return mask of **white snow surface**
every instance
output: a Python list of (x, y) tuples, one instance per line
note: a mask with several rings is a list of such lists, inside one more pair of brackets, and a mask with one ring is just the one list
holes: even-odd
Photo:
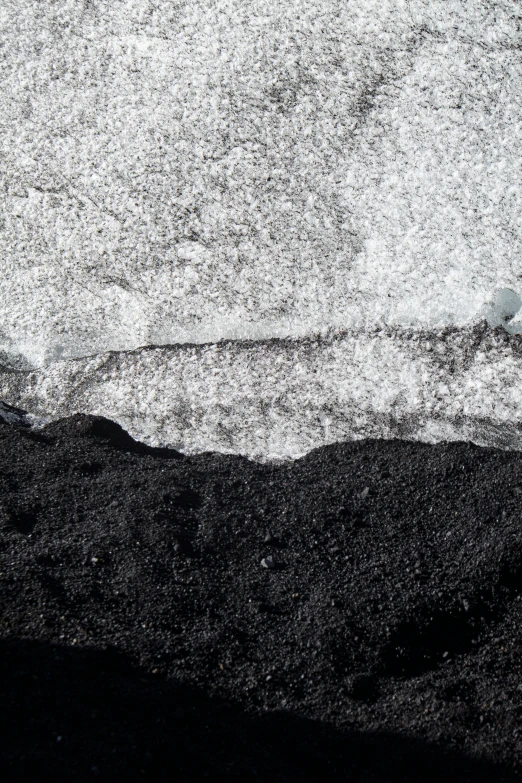
[(3, 223), (0, 238), (0, 297), (2, 313), (0, 345), (37, 365), (51, 360), (149, 344), (310, 334), (324, 327), (372, 328), (377, 324), (426, 326), (472, 322), (498, 287), (520, 288), (522, 213), (521, 3), (435, 0), (254, 0), (111, 0), (3, 1), (0, 11), (0, 95)]
[(295, 459), (320, 446), (342, 440), (374, 437), (418, 439), (429, 442), (460, 439), (503, 448), (522, 448), (522, 337), (484, 326), (431, 333), (384, 331), (329, 334), (320, 339), (278, 340), (146, 348), (58, 362), (30, 372), (0, 372), (0, 396), (51, 420), (80, 412), (102, 415), (117, 421), (133, 436), (154, 446), (169, 445), (189, 454), (212, 450), (243, 454), (259, 461)]
[[(456, 376), (438, 377), (425, 343), (446, 326), (459, 327), (464, 343), (479, 320), (520, 333), (518, 292), (522, 292), (522, 7), (518, 0), (128, 0), (2, 0), (0, 14), (0, 360), (18, 370), (1, 374), (6, 399), (49, 417), (77, 409), (117, 417), (136, 436), (194, 451), (213, 448), (257, 455), (296, 456), (326, 441), (367, 434), (390, 436), (399, 420), (412, 437), (472, 436), (457, 416), (487, 429), (519, 425), (519, 355), (497, 347)], [(100, 369), (124, 351), (115, 376)]]

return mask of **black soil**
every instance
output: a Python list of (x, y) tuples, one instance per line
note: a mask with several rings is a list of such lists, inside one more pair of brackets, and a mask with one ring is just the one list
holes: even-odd
[(320, 448), (292, 464), (263, 466), (240, 457), (209, 453), (191, 457), (138, 444), (117, 425), (105, 419), (78, 415), (36, 430), (0, 423), (0, 774), (6, 782), (39, 780), (190, 781), (202, 778), (241, 781), (368, 781), (373, 783), (439, 781), (520, 781), (522, 772), (522, 454), (457, 443), (433, 446), (399, 441), (367, 441)]

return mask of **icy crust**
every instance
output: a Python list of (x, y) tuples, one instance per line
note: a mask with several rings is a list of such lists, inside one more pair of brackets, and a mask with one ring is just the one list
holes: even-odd
[(189, 3), (139, 0), (86, 3), (11, 0), (0, 9), (0, 109), (1, 199), (0, 262), (0, 350), (37, 366), (54, 360), (145, 345), (310, 334), (322, 328), (367, 329), (377, 324), (428, 328), (473, 322), (497, 288), (519, 289), (522, 219), (520, 167), (522, 140), (520, 3), (510, 1), (465, 3), (452, 0), (289, 0), (194, 0)]
[(417, 439), (428, 442), (459, 439), (506, 448), (522, 449), (522, 336), (508, 334), (502, 328), (490, 329), (485, 322), (471, 329), (448, 329), (434, 333), (399, 330), (333, 333), (319, 340), (280, 340), (158, 347), (58, 362), (34, 372), (0, 372), (0, 396), (49, 421), (78, 412), (101, 415), (116, 421), (135, 438), (154, 446), (170, 446), (189, 454), (207, 451), (243, 454), (260, 461), (297, 458), (320, 446), (339, 441), (371, 437)]

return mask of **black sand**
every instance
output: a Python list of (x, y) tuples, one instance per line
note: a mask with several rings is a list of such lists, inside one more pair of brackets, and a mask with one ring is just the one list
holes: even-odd
[(432, 446), (398, 441), (349, 443), (319, 449), (291, 465), (263, 466), (239, 457), (209, 454), (192, 457), (141, 446), (109, 420), (78, 415), (38, 430), (0, 423), (0, 592), (1, 610), (0, 773), (4, 781), (65, 780), (156, 780), (315, 781), (522, 781), (522, 454), (457, 444)]

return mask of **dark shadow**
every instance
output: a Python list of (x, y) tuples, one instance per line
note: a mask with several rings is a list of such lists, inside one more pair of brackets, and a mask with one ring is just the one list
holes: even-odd
[(8, 513), (8, 523), (16, 530), (23, 535), (28, 535), (32, 533), (38, 521), (38, 510), (22, 510), (14, 510)]
[(397, 735), (337, 730), (328, 725), (281, 712), (255, 715), (195, 688), (134, 668), (127, 657), (115, 651), (59, 647), (43, 643), (13, 639), (0, 642), (1, 699), (0, 704), (0, 776), (11, 783), (49, 779), (55, 781), (190, 781), (203, 780), (299, 782), (326, 781), (354, 781), (370, 783), (417, 783), (422, 780), (508, 783), (519, 779), (506, 769), (429, 743)]
[(153, 447), (134, 440), (119, 424), (104, 417), (77, 413), (72, 416), (49, 423), (40, 430), (44, 436), (54, 438), (70, 438), (75, 439), (79, 437), (89, 438), (108, 445), (118, 450), (158, 457), (165, 459), (182, 459), (183, 455), (175, 449), (169, 448)]

